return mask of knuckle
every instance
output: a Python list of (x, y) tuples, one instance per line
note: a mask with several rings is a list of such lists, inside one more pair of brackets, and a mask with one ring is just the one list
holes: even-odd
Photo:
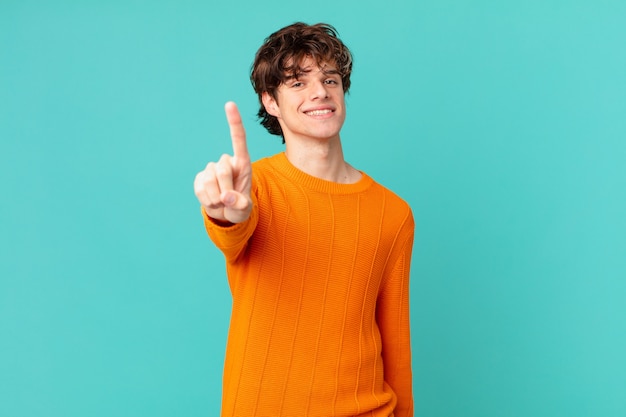
[(218, 164), (215, 171), (215, 176), (220, 179), (228, 178), (231, 174), (232, 170), (229, 164)]

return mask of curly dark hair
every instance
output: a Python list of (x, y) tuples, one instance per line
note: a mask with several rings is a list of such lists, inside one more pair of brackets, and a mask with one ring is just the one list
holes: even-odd
[(278, 87), (289, 78), (297, 77), (302, 71), (300, 65), (304, 59), (310, 57), (320, 66), (325, 63), (332, 63), (341, 76), (344, 93), (348, 92), (350, 85), (350, 77), (352, 70), (352, 55), (348, 48), (339, 38), (336, 29), (329, 24), (321, 23), (310, 25), (301, 22), (297, 22), (281, 29), (270, 35), (256, 53), (250, 76), (253, 87), (259, 98), (260, 108), (257, 114), (262, 125), (268, 130), (270, 134), (282, 136), (284, 141), (283, 133), (277, 118), (271, 115), (266, 111), (262, 101), (262, 93), (267, 93), (275, 99)]

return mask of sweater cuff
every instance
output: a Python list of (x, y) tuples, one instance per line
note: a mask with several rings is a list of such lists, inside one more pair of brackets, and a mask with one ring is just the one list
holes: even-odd
[(258, 218), (258, 207), (254, 203), (249, 218), (245, 221), (237, 224), (218, 221), (208, 216), (203, 208), (200, 206), (206, 230), (212, 241), (226, 252), (230, 249), (239, 246), (248, 240), (254, 231)]

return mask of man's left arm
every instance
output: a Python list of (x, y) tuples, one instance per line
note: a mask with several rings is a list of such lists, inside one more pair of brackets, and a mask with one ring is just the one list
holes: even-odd
[(408, 223), (410, 231), (405, 233), (399, 255), (387, 271), (379, 296), (377, 308), (377, 320), (381, 334), (382, 344), (382, 351), (385, 380), (396, 393), (398, 400), (395, 411), (395, 417), (413, 417), (413, 409), (412, 376), (410, 331), (409, 290), (410, 265), (413, 243), (413, 220), (411, 216)]

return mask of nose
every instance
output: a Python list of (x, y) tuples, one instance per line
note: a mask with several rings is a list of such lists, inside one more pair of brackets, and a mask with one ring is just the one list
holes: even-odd
[(317, 80), (311, 84), (311, 99), (323, 99), (328, 97), (328, 93), (326, 83), (322, 80)]

